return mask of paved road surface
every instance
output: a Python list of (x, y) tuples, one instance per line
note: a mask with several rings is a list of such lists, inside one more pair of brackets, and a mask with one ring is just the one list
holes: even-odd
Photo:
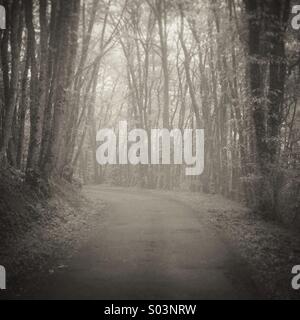
[(68, 267), (48, 277), (41, 288), (32, 294), (33, 298), (58, 299), (194, 299), (250, 299), (258, 297), (256, 291), (248, 276), (247, 269), (214, 228), (208, 225), (201, 217), (201, 210), (197, 213), (179, 200), (175, 201), (157, 192), (98, 187), (87, 187), (84, 192), (93, 202), (104, 198), (108, 205), (102, 221), (94, 226), (94, 231), (90, 234), (88, 243), (67, 263)]

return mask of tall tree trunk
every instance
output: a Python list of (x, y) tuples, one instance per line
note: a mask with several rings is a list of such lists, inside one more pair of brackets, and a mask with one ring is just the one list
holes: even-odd
[(22, 26), (22, 22), (23, 18), (21, 13), (22, 9), (20, 0), (13, 0), (10, 10), (7, 10), (9, 19), (7, 19), (8, 29), (6, 33), (10, 33), (11, 61), (11, 71), (10, 69), (11, 76), (9, 81), (8, 58), (7, 60), (8, 52), (8, 38), (4, 37), (5, 38), (1, 47), (2, 59), (2, 63), (4, 66), (4, 80), (6, 103), (3, 125), (2, 135), (0, 143), (0, 166), (6, 161), (6, 153), (11, 136), (13, 119), (16, 106), (18, 89), (19, 79), (20, 54), (23, 29)]
[[(286, 74), (286, 68), (285, 45), (284, 35), (289, 17), (290, 1), (269, 0), (262, 4), (260, 1), (246, 0), (246, 11), (248, 15), (249, 29), (249, 50), (250, 60), (249, 64), (250, 82), (251, 101), (256, 139), (256, 150), (258, 174), (259, 177), (256, 189), (256, 196), (258, 204), (258, 210), (269, 217), (275, 218), (277, 205), (279, 187), (278, 182), (279, 177), (275, 166), (279, 150), (279, 136), (282, 119), (282, 111)], [(263, 81), (261, 66), (262, 61), (269, 69), (269, 75), (267, 80)], [(267, 100), (263, 94), (268, 91)]]
[[(75, 72), (74, 64), (77, 51), (77, 46), (78, 18), (80, 7), (80, 0), (71, 0), (67, 2), (60, 2), (59, 22), (57, 23), (56, 27), (58, 31), (56, 40), (58, 43), (57, 57), (59, 74), (57, 74), (56, 83), (56, 91), (54, 105), (53, 125), (46, 158), (43, 167), (44, 178), (48, 179), (53, 175), (62, 175), (63, 165), (61, 161), (64, 157), (65, 150), (60, 150), (68, 129), (66, 127), (69, 102), (69, 92), (73, 84)], [(77, 22), (73, 23), (75, 19)]]
[(30, 65), (30, 60), (29, 55), (26, 51), (26, 59), (21, 88), (21, 97), (18, 115), (19, 131), (18, 136), (17, 157), (17, 161), (16, 159), (18, 169), (23, 169), (22, 166), (23, 159), (24, 155), (25, 135), (25, 125), (26, 113), (28, 109), (29, 100), (28, 95), (28, 77)]
[[(39, 71), (38, 63), (36, 57), (36, 52), (37, 48), (36, 41), (36, 36), (33, 21), (33, 0), (25, 0), (25, 6), (26, 22), (28, 38), (28, 52), (30, 59), (31, 72), (30, 95), (30, 138), (27, 162), (27, 173), (31, 176), (32, 171), (38, 172), (39, 167), (40, 151), (42, 135), (42, 129), (46, 89), (44, 85), (45, 79), (44, 67), (41, 67), (40, 72)], [(46, 64), (45, 49), (45, 41), (47, 44), (47, 39), (44, 39), (46, 26), (46, 5), (44, 1), (40, 1), (40, 5), (41, 45), (41, 65)]]
[[(170, 85), (169, 72), (168, 49), (167, 26), (167, 10), (166, 6), (167, 6), (166, 0), (156, 0), (156, 18), (157, 16), (159, 34), (161, 55), (163, 75), (164, 80), (163, 91), (164, 97), (163, 102), (164, 100), (163, 107), (163, 125), (164, 129), (170, 129), (170, 111), (169, 113), (170, 105)], [(171, 185), (171, 177), (170, 166), (163, 166), (164, 176), (164, 188), (169, 189)]]

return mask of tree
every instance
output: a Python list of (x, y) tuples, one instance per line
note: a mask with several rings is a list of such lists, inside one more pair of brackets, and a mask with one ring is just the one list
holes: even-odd
[[(253, 110), (253, 117), (256, 142), (257, 170), (258, 169), (259, 180), (257, 188), (258, 192), (257, 197), (259, 210), (266, 214), (274, 217), (278, 213), (276, 212), (278, 197), (278, 191), (280, 187), (276, 181), (279, 177), (278, 166), (278, 158), (280, 150), (280, 130), (282, 122), (282, 112), (284, 99), (287, 65), (285, 51), (285, 41), (284, 37), (289, 17), (290, 7), (290, 1), (284, 1), (270, 0), (263, 3), (256, 1), (246, 1), (246, 11), (248, 15), (249, 27), (249, 62), (251, 105)], [(267, 69), (268, 75), (268, 79), (265, 81), (262, 75), (263, 67)]]

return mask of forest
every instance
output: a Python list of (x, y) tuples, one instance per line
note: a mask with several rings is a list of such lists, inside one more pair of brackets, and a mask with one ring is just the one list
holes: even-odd
[[(147, 188), (183, 188), (198, 192), (217, 193), (246, 203), (271, 219), (282, 219), (284, 214), (292, 221), (299, 207), (299, 78), (300, 74), (299, 55), (299, 33), (292, 31), (290, 25), (291, 1), (207, 1), (128, 0), (124, 1), (82, 1), (12, 0), (1, 2), (7, 13), (7, 30), (1, 30), (0, 131), (0, 158), (2, 170), (9, 167), (24, 173), (27, 183), (35, 187), (46, 186), (50, 179), (80, 180), (84, 183), (102, 183), (108, 181), (118, 185), (136, 185)], [(96, 133), (101, 128), (114, 127), (125, 118), (132, 128), (148, 129), (155, 128), (197, 128), (205, 130), (205, 171), (200, 178), (185, 179), (181, 166), (164, 167), (140, 166), (136, 167), (118, 166), (111, 168), (101, 167), (96, 161)]]
[[(34, 195), (33, 199), (52, 199), (57, 183), (76, 190), (88, 185), (106, 185), (147, 190), (184, 191), (201, 195), (218, 195), (244, 205), (259, 217), (293, 227), (300, 226), (300, 33), (297, 29), (297, 20), (292, 20), (298, 12), (293, 10), (296, 1), (291, 0), (26, 0), (0, 0), (0, 7), (5, 16), (1, 21), (0, 41), (0, 220), (3, 232), (7, 220), (13, 229), (15, 216), (7, 217), (10, 208), (15, 206), (13, 193)], [(204, 130), (204, 169), (201, 176), (186, 176), (185, 165), (122, 164), (100, 165), (97, 160), (98, 141), (97, 134), (101, 129), (110, 128), (117, 131), (121, 121), (128, 121), (128, 130), (141, 129), (150, 134), (152, 129)]]

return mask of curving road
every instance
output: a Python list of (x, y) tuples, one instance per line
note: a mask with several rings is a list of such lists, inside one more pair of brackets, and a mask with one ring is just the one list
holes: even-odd
[(68, 267), (50, 276), (39, 290), (32, 295), (36, 298), (51, 299), (157, 299), (247, 299), (258, 298), (258, 294), (249, 278), (247, 269), (239, 258), (217, 232), (201, 218), (201, 207), (199, 212), (194, 211), (179, 200), (175, 201), (162, 193), (149, 191), (91, 186), (85, 189), (86, 195), (93, 201), (105, 200), (108, 204), (106, 211), (101, 223), (95, 225), (87, 243), (82, 248), (68, 263)]

